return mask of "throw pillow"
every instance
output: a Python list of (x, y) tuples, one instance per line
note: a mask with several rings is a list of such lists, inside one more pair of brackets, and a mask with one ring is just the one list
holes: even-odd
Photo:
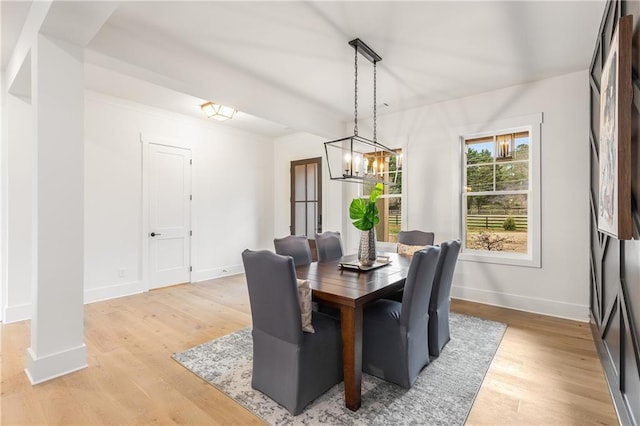
[(312, 321), (312, 291), (309, 284), (309, 280), (302, 280), (298, 279), (297, 281), (298, 287), (300, 304), (302, 325), (302, 331), (310, 333), (316, 333), (311, 323)]
[(425, 246), (415, 245), (407, 245), (400, 243), (398, 243), (398, 253), (402, 255), (406, 255), (411, 256), (417, 251), (425, 248)]

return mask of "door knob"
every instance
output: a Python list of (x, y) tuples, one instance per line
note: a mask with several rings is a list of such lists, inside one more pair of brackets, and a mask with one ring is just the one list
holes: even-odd
[(162, 234), (159, 233), (151, 232), (150, 235), (152, 237), (158, 236)]

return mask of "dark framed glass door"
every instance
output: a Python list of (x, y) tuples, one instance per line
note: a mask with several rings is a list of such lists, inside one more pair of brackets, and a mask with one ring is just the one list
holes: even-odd
[(291, 222), (290, 231), (292, 235), (305, 235), (311, 240), (315, 240), (315, 232), (322, 232), (322, 161), (321, 157), (293, 161), (291, 163), (290, 175), (291, 177)]

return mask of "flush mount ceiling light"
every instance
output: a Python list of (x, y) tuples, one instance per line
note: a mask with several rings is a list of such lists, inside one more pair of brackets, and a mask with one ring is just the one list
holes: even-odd
[[(354, 130), (353, 135), (324, 143), (326, 156), (330, 175), (330, 179), (353, 183), (374, 182), (381, 182), (385, 184), (394, 184), (390, 180), (389, 165), (391, 157), (396, 157), (396, 152), (377, 142), (376, 73), (376, 64), (382, 59), (372, 49), (359, 39), (355, 39), (348, 43), (355, 49), (354, 117)], [(373, 140), (358, 135), (358, 53), (373, 63)], [(393, 162), (397, 165), (401, 164), (397, 157)]]
[(224, 121), (232, 118), (237, 111), (233, 108), (212, 102), (207, 102), (201, 105), (202, 110), (208, 118), (212, 118), (220, 121)]

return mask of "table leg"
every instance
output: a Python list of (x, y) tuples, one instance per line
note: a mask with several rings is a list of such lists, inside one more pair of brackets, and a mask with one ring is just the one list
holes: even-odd
[(359, 410), (361, 403), (362, 358), (362, 327), (363, 313), (362, 306), (352, 307), (343, 305), (341, 308), (341, 332), (343, 352), (343, 365), (345, 396), (345, 403), (346, 407), (353, 411)]

